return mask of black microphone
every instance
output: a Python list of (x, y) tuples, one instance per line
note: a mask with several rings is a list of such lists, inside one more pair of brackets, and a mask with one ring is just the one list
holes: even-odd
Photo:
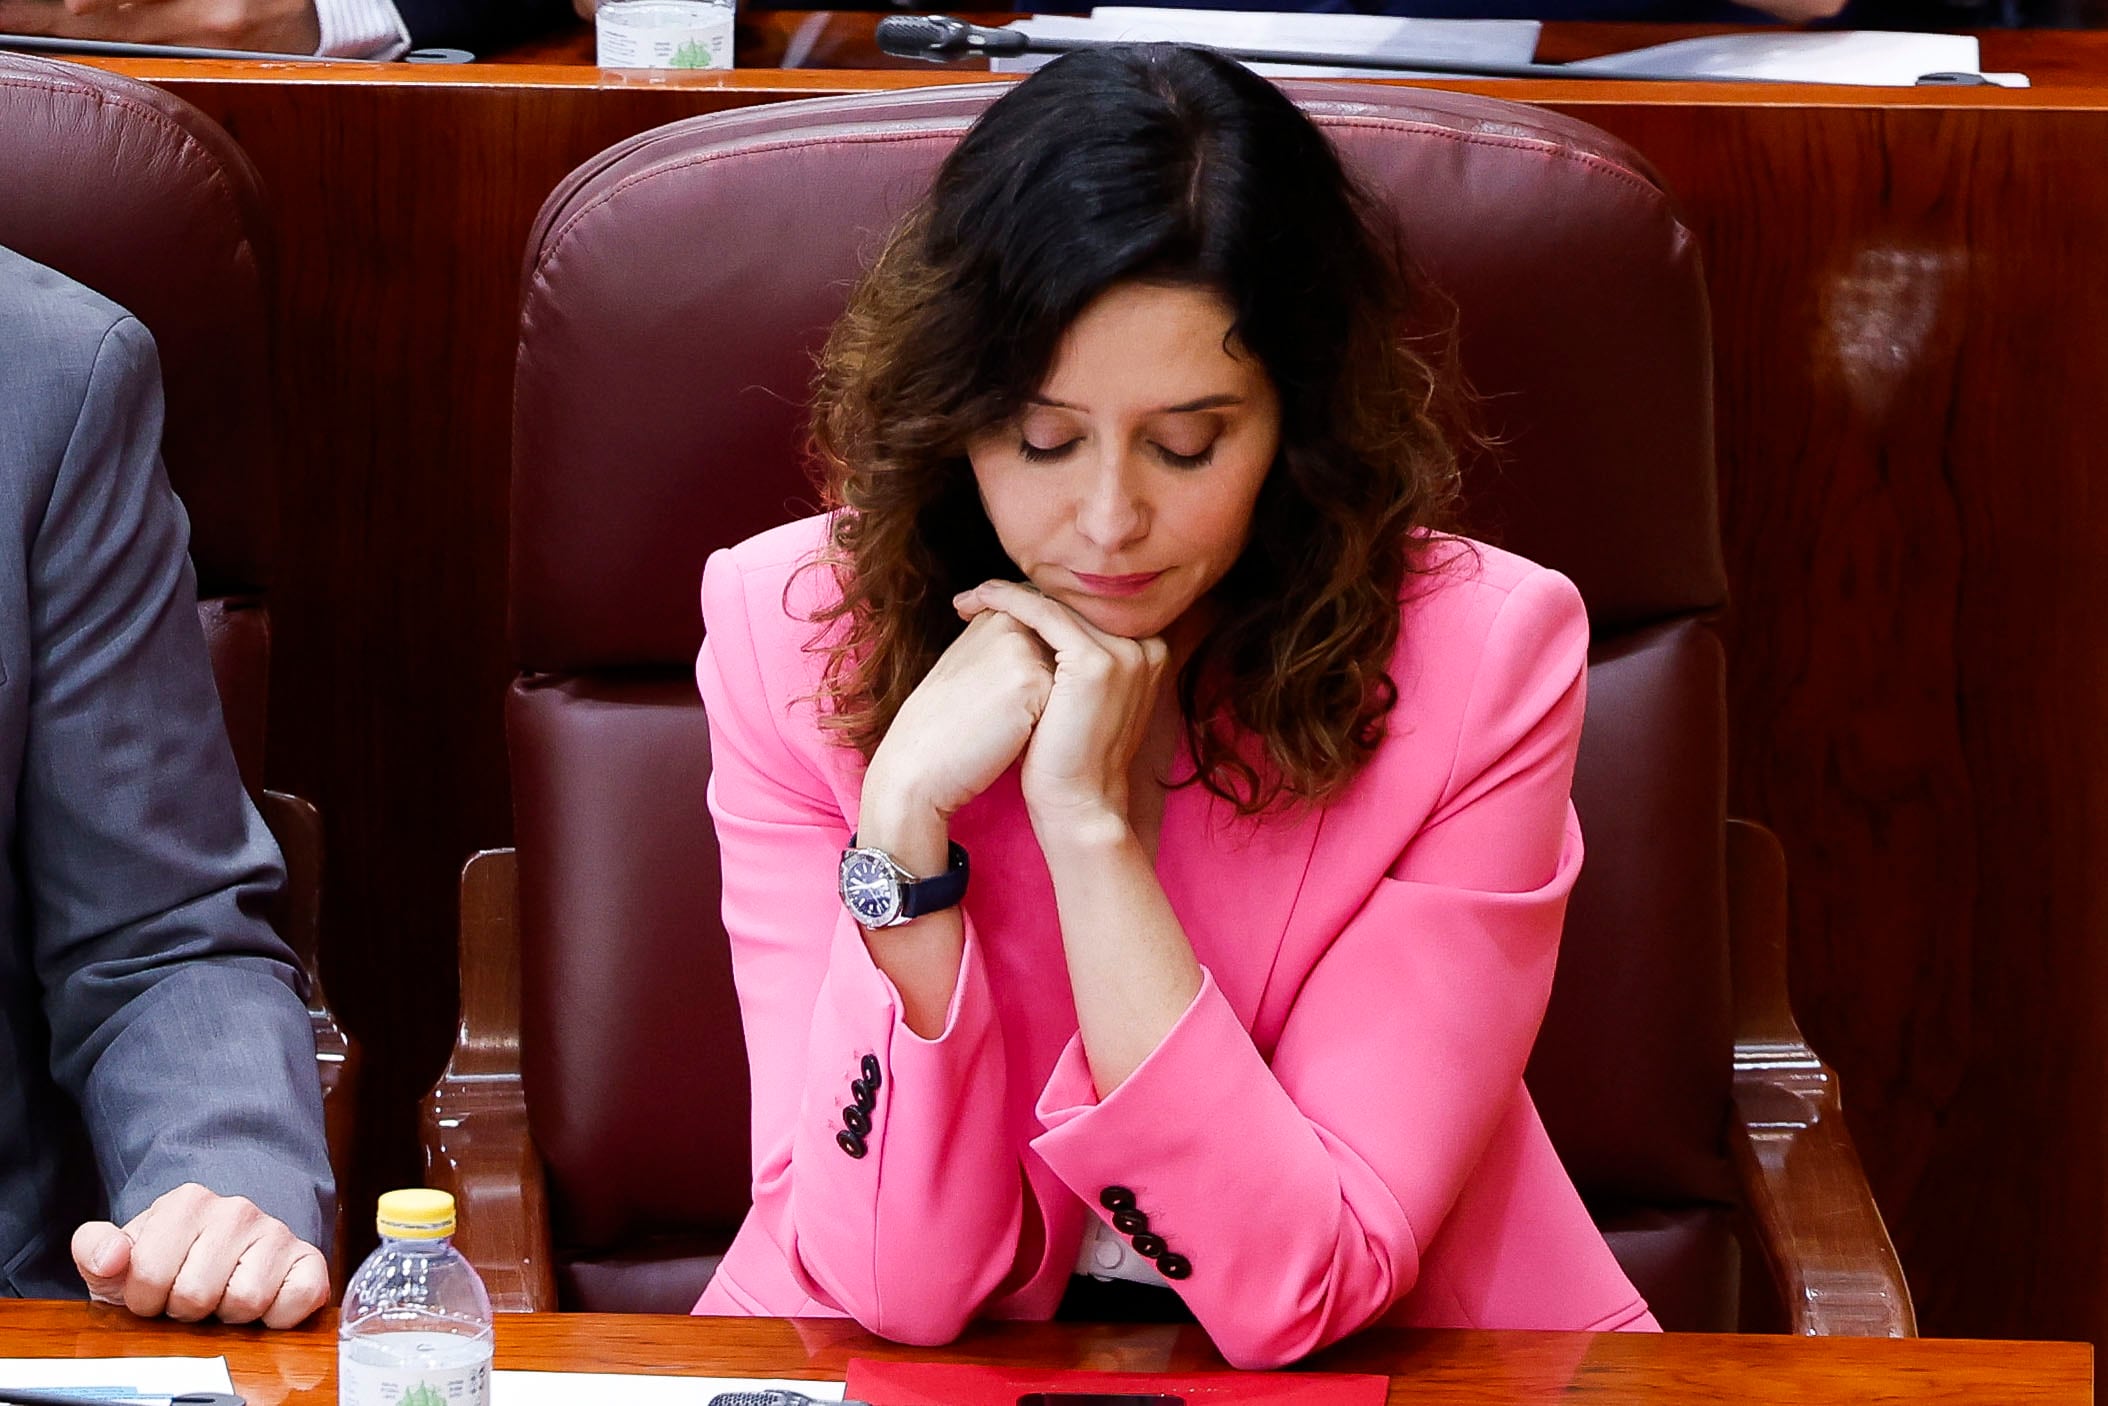
[[(1127, 42), (1113, 39), (1036, 36), (1014, 29), (989, 28), (944, 15), (886, 17), (877, 24), (877, 44), (886, 55), (940, 62), (994, 55), (1057, 54)], [(1249, 62), (1474, 76), (1546, 78), (1617, 78), (1623, 75), (1593, 72), (1553, 64), (1469, 62), (1422, 57), (1264, 50), (1221, 45), (1201, 44), (1232, 59)]]
[(993, 54), (1012, 55), (1030, 51), (1029, 36), (1019, 31), (978, 26), (947, 15), (889, 16), (878, 21), (876, 36), (879, 49), (890, 56), (944, 62), (961, 58)]
[[(1699, 72), (1637, 75), (1573, 64), (1475, 62), (1406, 55), (1349, 54), (1251, 49), (1229, 45), (1198, 44), (1230, 58), (1245, 62), (1458, 76), (1610, 81), (1668, 81), (1777, 84), (1808, 80), (1748, 77)], [(941, 62), (994, 55), (1058, 54), (1128, 42), (1114, 39), (1035, 36), (1015, 29), (983, 27), (946, 15), (887, 16), (877, 23), (878, 48), (890, 56)], [(1919, 77), (1919, 85), (1985, 84), (1980, 74), (1940, 73)]]

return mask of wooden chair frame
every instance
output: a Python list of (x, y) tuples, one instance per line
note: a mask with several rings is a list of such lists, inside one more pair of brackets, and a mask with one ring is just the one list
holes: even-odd
[(318, 958), (323, 860), (323, 830), (318, 808), (303, 798), (283, 792), (261, 791), (253, 799), (280, 848), (286, 868), (286, 881), (273, 924), (306, 973), (309, 983), (308, 1010), (313, 1028), (329, 1158), (339, 1189), (331, 1266), (334, 1292), (340, 1295), (351, 1267), (346, 1261), (349, 1219), (345, 1191), (353, 1170), (356, 1151), (357, 1088), (362, 1061), (360, 1049), (342, 1029), (327, 998)]
[[(1771, 832), (1754, 823), (1730, 820), (1727, 832), (1728, 885), (1736, 1012), (1731, 1141), (1753, 1233), (1793, 1333), (1828, 1336), (1916, 1336), (1914, 1311), (1903, 1273), (1842, 1116), (1837, 1076), (1808, 1045), (1792, 1015), (1786, 981), (1787, 939), (1784, 856)], [(462, 873), (461, 1022), (453, 1058), (423, 1104), (421, 1121), (427, 1183), (453, 1192), (461, 1213), (456, 1243), (483, 1274), (495, 1309), (516, 1313), (557, 1309), (545, 1175), (530, 1138), (520, 1060), (518, 884), (515, 852), (506, 848), (476, 854)]]

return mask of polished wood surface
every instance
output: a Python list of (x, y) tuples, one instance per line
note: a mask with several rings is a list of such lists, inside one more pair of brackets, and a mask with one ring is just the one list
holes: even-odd
[(558, 1307), (545, 1176), (530, 1132), (521, 1062), (520, 971), (517, 868), (513, 850), (479, 852), (464, 868), (461, 885), (461, 1013), (453, 1053), (419, 1112), (425, 1185), (451, 1192), (461, 1213), (455, 1245), (482, 1274), (494, 1311), (510, 1314), (553, 1311)]
[[(2079, 1406), (2092, 1400), (2092, 1350), (2084, 1345), (2035, 1342), (1838, 1339), (1749, 1336), (1373, 1331), (1309, 1360), (1314, 1369), (1391, 1375), (1393, 1406), (1554, 1406), (1660, 1400), (1686, 1406), (1731, 1403), (1861, 1406), (1867, 1402), (1977, 1402), (2011, 1406)], [(842, 1379), (851, 1357), (934, 1360), (1108, 1371), (1225, 1371), (1197, 1327), (1021, 1324), (976, 1326), (950, 1349), (915, 1348), (883, 1342), (842, 1321), (528, 1314), (500, 1319), (495, 1357), (498, 1369)], [(105, 1306), (0, 1301), (0, 1357), (226, 1356), (236, 1390), (252, 1406), (335, 1402), (335, 1331), (329, 1315), (291, 1332), (138, 1323)]]
[[(2108, 34), (1986, 34), (1986, 65), (2031, 72), (2034, 90), (1882, 90), (1694, 85), (1445, 83), (1551, 105), (1608, 129), (1643, 151), (1678, 194), (1704, 247), (1715, 318), (1722, 503), (1734, 603), (1728, 622), (1735, 806), (1779, 833), (1790, 867), (1794, 1003), (1812, 1045), (1840, 1073), (1846, 1111), (1931, 1334), (2108, 1338), (2108, 1018), (2108, 535), (2107, 450)], [(277, 579), (270, 782), (319, 801), (331, 832), (324, 965), (347, 1026), (367, 1045), (365, 1207), (380, 1184), (416, 1178), (414, 1101), (439, 1073), (453, 1029), (454, 879), (465, 855), (509, 839), (502, 722), (508, 409), (519, 259), (533, 211), (563, 174), (612, 142), (660, 122), (725, 106), (907, 83), (972, 80), (939, 70), (739, 72), (658, 80), (590, 69), (575, 34), (521, 66), (373, 68), (109, 61), (185, 96), (227, 125), (261, 167), (281, 232), (277, 342), (291, 438)], [(1555, 59), (1627, 39), (1595, 27), (1551, 25), (1543, 51)], [(871, 16), (826, 18), (809, 51), (852, 54)], [(748, 42), (788, 44), (805, 19), (757, 15)]]
[[(357, 1163), (358, 1094), (364, 1054), (338, 1023), (319, 964), (324, 857), (324, 830), (317, 807), (299, 796), (264, 790), (253, 798), (282, 853), (286, 876), (273, 926), (291, 949), (310, 979), (307, 1003), (320, 1077), (330, 1163), (341, 1181)], [(336, 1215), (331, 1270), (334, 1289), (340, 1293), (352, 1266), (347, 1262), (349, 1203), (340, 1197)]]
[(1807, 1042), (1793, 1014), (1788, 989), (1787, 875), (1783, 851), (1772, 833), (1746, 820), (1729, 820), (1725, 853), (1735, 1015), (1733, 1118), (1728, 1134), (1757, 1250), (1767, 1266), (1790, 1333), (1831, 1336), (1910, 1337), (1918, 1331), (1912, 1299), (1889, 1234), (1869, 1194), (1863, 1166), (1844, 1120), (1837, 1076)]
[[(469, 65), (331, 65), (135, 58), (86, 60), (155, 82), (282, 81), (361, 84), (684, 90), (698, 93), (797, 96), (837, 90), (851, 71), (855, 88), (909, 86), (988, 79), (985, 60), (939, 65), (880, 54), (873, 37), (878, 16), (868, 12), (758, 10), (740, 16), (735, 70), (649, 73), (603, 70), (593, 66), (594, 40), (583, 25)], [(1978, 35), (1985, 70), (2027, 73), (2033, 89), (1975, 88), (1874, 89), (1803, 85), (1684, 84), (1591, 80), (1416, 79), (1412, 81), (1538, 102), (1646, 101), (1672, 86), (1677, 101), (1809, 105), (2043, 106), (2051, 102), (2108, 102), (2108, 32), (2080, 30), (1993, 30)], [(1706, 34), (1733, 32), (1732, 26), (1554, 22), (1546, 25), (1536, 54), (1539, 62), (1560, 63)], [(1015, 16), (957, 12), (995, 25)]]

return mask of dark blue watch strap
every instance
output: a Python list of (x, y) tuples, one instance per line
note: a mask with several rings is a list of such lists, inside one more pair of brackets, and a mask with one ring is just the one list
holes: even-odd
[(920, 879), (903, 885), (903, 917), (914, 918), (953, 907), (962, 901), (967, 889), (969, 873), (968, 854), (958, 842), (950, 842), (948, 849), (949, 863), (945, 873)]

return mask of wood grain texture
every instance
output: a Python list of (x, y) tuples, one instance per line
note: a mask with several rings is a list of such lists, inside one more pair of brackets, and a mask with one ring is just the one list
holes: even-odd
[(502, 849), (477, 853), (464, 868), (461, 882), (460, 963), (460, 1019), (452, 1056), (419, 1110), (424, 1184), (451, 1193), (460, 1212), (455, 1245), (482, 1276), (494, 1312), (510, 1314), (555, 1310), (558, 1306), (545, 1177), (532, 1141), (520, 1068), (520, 972), (517, 868), (513, 851)]
[[(2100, 388), (2108, 383), (2108, 34), (1987, 34), (1986, 65), (2035, 74), (2033, 91), (1879, 90), (1461, 82), (1443, 85), (1547, 103), (1611, 130), (1643, 151), (1679, 195), (1706, 251), (1716, 324), (1722, 501), (1735, 604), (1728, 623), (1736, 807), (1779, 833), (1790, 862), (1793, 984), (1803, 1028), (1840, 1075), (1847, 1114), (1931, 1334), (2108, 1338), (2108, 1149), (2102, 1145), (2108, 890), (2108, 466)], [(501, 723), (508, 411), (517, 269), (530, 216), (563, 173), (618, 138), (695, 111), (852, 88), (973, 79), (972, 74), (741, 71), (658, 82), (584, 67), (582, 33), (535, 53), (536, 66), (407, 69), (113, 61), (194, 101), (230, 128), (261, 167), (281, 229), (278, 386), (296, 435), (283, 500), (269, 781), (317, 800), (331, 828), (325, 967), (347, 1023), (369, 1050), (362, 1208), (383, 1184), (415, 1179), (413, 1104), (439, 1071), (453, 1026), (454, 874), (466, 854), (510, 837)], [(1623, 27), (1552, 26), (1545, 56), (1560, 59), (1664, 36)], [(834, 16), (807, 52), (853, 58), (865, 16)], [(786, 48), (802, 17), (755, 16), (745, 42)]]
[(1730, 668), (1733, 807), (1778, 831), (1789, 857), (1795, 1005), (1813, 1044), (1840, 1072), (1847, 1114), (1909, 1275), (1926, 1332), (2104, 1337), (2108, 1314), (2103, 1282), (2102, 1007), (2108, 801), (2108, 500), (2099, 492), (2108, 272), (2091, 251), (2108, 212), (2108, 125), (2097, 112), (1711, 110), (1685, 118), (1661, 107), (1573, 109), (1647, 152), (1689, 210), (1707, 255), (1714, 310), (1723, 518), (1734, 604), (1725, 633)]
[(1790, 1332), (1808, 1335), (1914, 1337), (1917, 1327), (1910, 1293), (1889, 1235), (1870, 1199), (1863, 1166), (1845, 1126), (1836, 1074), (1806, 1042), (1789, 1002), (1786, 862), (1775, 835), (1748, 820), (1729, 820), (1725, 855), (1735, 1008), (1734, 1121), (1728, 1131), (1756, 1246), (1770, 1269)]
[[(1866, 1402), (1998, 1402), (2005, 1406), (2081, 1406), (2092, 1399), (2092, 1351), (2084, 1345), (2030, 1342), (1842, 1339), (1748, 1336), (1375, 1331), (1309, 1360), (1314, 1369), (1392, 1375), (1392, 1406), (1543, 1406), (1665, 1400), (1688, 1406), (1733, 1403), (1859, 1406)], [(952, 1361), (1110, 1371), (1225, 1371), (1197, 1327), (1017, 1324), (979, 1325), (949, 1349), (915, 1348), (883, 1342), (844, 1321), (537, 1314), (504, 1317), (498, 1323), (498, 1369), (842, 1379), (851, 1357)], [(334, 1320), (327, 1314), (291, 1332), (138, 1323), (104, 1305), (0, 1301), (0, 1356), (226, 1355), (237, 1392), (253, 1406), (323, 1406), (336, 1401)]]

